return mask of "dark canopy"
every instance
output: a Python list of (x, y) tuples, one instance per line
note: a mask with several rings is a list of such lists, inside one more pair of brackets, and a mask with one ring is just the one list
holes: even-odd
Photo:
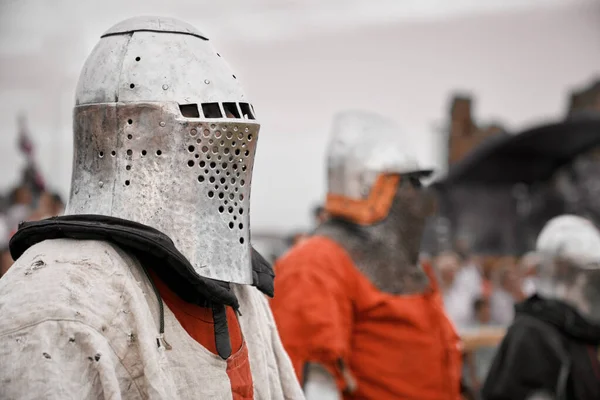
[(517, 183), (532, 184), (549, 179), (557, 169), (570, 162), (577, 156), (600, 145), (600, 115), (597, 114), (535, 127), (514, 135), (503, 135), (495, 137), (484, 143), (469, 154), (461, 161), (451, 168), (446, 178), (436, 184), (444, 186), (463, 185), (509, 185)]

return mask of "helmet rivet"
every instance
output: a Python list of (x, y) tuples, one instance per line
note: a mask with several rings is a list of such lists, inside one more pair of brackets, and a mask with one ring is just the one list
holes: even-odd
[(210, 80), (206, 79), (204, 81), (205, 84), (210, 84)]
[(161, 121), (160, 124), (161, 127), (165, 127), (166, 123), (163, 121)]
[(104, 184), (101, 180), (99, 183), (99, 187), (102, 188)]
[(162, 87), (163, 90), (166, 90), (170, 87), (166, 84), (163, 84)]

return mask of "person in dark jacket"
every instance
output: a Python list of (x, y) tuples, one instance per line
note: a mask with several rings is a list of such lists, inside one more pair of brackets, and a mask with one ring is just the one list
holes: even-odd
[(535, 399), (574, 400), (585, 400), (600, 399), (600, 233), (592, 223), (581, 217), (566, 215), (551, 220), (538, 236), (537, 251), (545, 258), (540, 270), (539, 286), (537, 293), (515, 307), (516, 316), (499, 349), (483, 386), (482, 394), (483, 400), (531, 400)]

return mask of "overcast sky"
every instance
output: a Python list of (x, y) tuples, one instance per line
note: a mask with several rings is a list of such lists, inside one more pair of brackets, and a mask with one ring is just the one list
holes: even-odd
[(252, 222), (255, 229), (288, 229), (308, 224), (309, 208), (324, 195), (324, 152), (332, 113), (345, 108), (365, 108), (385, 113), (419, 138), (419, 157), (426, 163), (438, 165), (442, 135), (435, 130), (445, 121), (450, 93), (455, 90), (472, 92), (476, 97), (476, 118), (498, 121), (515, 130), (534, 123), (563, 117), (567, 92), (600, 76), (600, 1), (585, 0), (363, 0), (259, 0), (224, 0), (207, 2), (198, 0), (92, 1), (62, 0), (0, 0), (0, 119), (0, 167), (0, 190), (13, 184), (23, 161), (15, 150), (17, 112), (26, 111), (42, 165), (49, 183), (66, 196), (70, 179), (72, 147), (71, 136), (71, 107), (79, 70), (101, 33), (119, 20), (138, 15), (165, 15), (185, 19), (207, 34), (236, 71), (254, 105), (262, 126), (256, 163), (252, 197)]

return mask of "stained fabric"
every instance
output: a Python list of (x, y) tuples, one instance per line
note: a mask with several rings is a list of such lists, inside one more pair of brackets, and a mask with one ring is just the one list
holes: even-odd
[[(173, 313), (178, 321), (191, 338), (215, 355), (219, 355), (215, 337), (215, 323), (213, 319), (213, 309), (209, 307), (202, 307), (183, 301), (162, 282), (154, 272), (150, 274), (159, 291), (162, 298), (165, 303)], [(233, 400), (240, 400), (253, 399), (253, 385), (248, 353), (234, 308), (226, 307), (227, 324), (229, 331), (230, 346), (233, 350), (233, 354), (227, 358), (227, 373), (232, 388)]]
[(545, 299), (535, 295), (525, 301), (516, 305), (516, 317), (501, 344), (486, 379), (482, 392), (483, 400), (526, 400), (536, 392), (546, 392), (565, 400), (583, 400), (600, 398), (600, 327), (586, 321), (574, 308), (560, 301)]
[[(162, 262), (151, 262), (150, 267), (154, 269), (171, 290), (188, 302), (205, 306), (207, 301), (238, 308), (237, 300), (230, 289), (228, 283), (202, 277), (196, 274), (190, 263), (179, 251), (167, 235), (151, 227), (136, 222), (108, 216), (96, 215), (70, 215), (50, 218), (45, 220), (22, 223), (10, 242), (11, 255), (15, 260), (31, 246), (44, 240), (66, 238), (85, 240), (105, 240), (115, 244), (144, 258), (151, 257), (152, 261), (157, 260)], [(273, 296), (273, 282), (274, 274), (269, 264), (256, 250), (252, 249), (254, 285), (269, 296)]]
[[(334, 376), (345, 399), (413, 399), (426, 400), (459, 399), (461, 366), (460, 342), (453, 326), (444, 313), (442, 300), (433, 275), (428, 273), (433, 285), (424, 293), (416, 295), (393, 295), (380, 292), (360, 273), (347, 253), (336, 243), (328, 238), (315, 236), (298, 245), (277, 262), (275, 288), (277, 296), (270, 302), (282, 341), (292, 361), (296, 373), (301, 381), (305, 363), (320, 363)], [(357, 384), (353, 391), (353, 381)]]
[[(246, 386), (238, 387), (235, 382), (244, 382), (233, 375), (245, 373), (243, 348), (226, 361), (192, 338), (167, 305), (164, 309), (164, 340), (159, 340), (160, 307), (150, 281), (136, 258), (116, 245), (94, 240), (55, 239), (42, 241), (28, 248), (0, 281), (0, 314), (4, 318), (0, 328), (0, 398), (10, 400), (47, 399), (52, 400), (75, 399), (81, 400), (114, 399), (177, 400), (250, 398)], [(232, 293), (238, 299), (241, 315), (238, 319), (248, 356), (253, 385), (253, 398), (259, 400), (273, 400), (304, 399), (288, 358), (281, 345), (265, 296), (253, 286), (231, 284)], [(235, 337), (235, 326), (232, 321), (230, 332)]]

